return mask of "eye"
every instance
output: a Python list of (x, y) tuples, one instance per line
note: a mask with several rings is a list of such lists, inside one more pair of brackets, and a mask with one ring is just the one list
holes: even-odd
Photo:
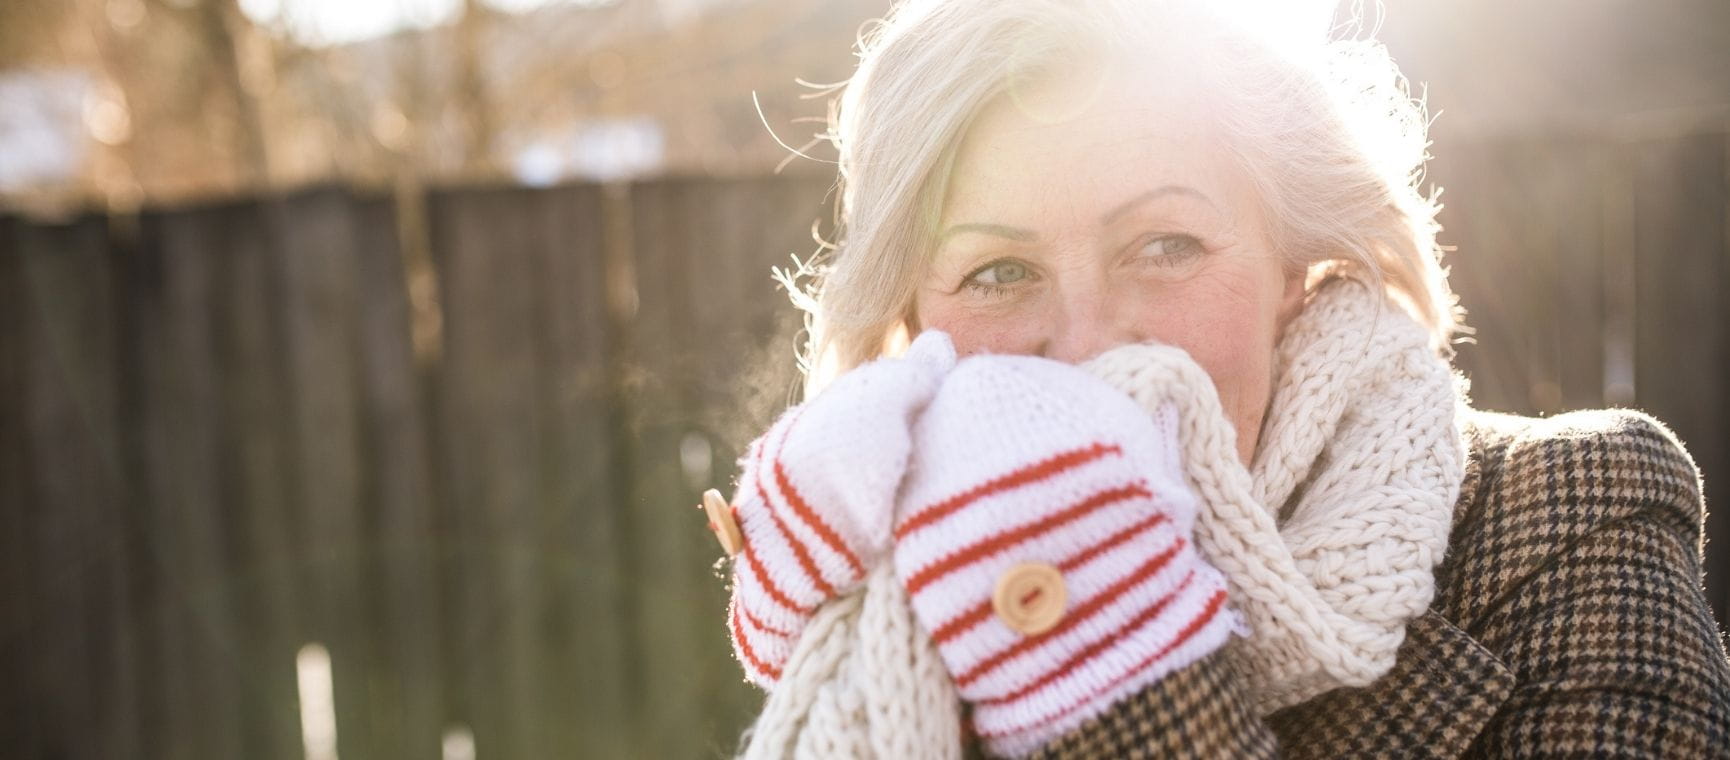
[(977, 270), (968, 277), (968, 281), (985, 285), (1008, 285), (1026, 278), (1028, 274), (1027, 266), (1022, 262), (1006, 259), (992, 262)]
[(1005, 258), (992, 261), (968, 274), (961, 284), (961, 288), (983, 297), (993, 298), (1009, 296), (1038, 278), (1026, 263), (1018, 260)]
[(1173, 234), (1154, 237), (1146, 241), (1138, 252), (1140, 258), (1159, 266), (1174, 266), (1188, 261), (1201, 253), (1202, 249), (1199, 240), (1189, 235)]

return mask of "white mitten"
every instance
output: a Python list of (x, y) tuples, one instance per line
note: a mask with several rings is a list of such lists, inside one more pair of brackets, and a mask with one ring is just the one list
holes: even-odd
[(1176, 407), (1169, 405), (1151, 417), (1129, 397), (1075, 366), (1032, 356), (979, 356), (958, 363), (914, 424), (912, 459), (896, 512), (894, 563), (921, 624), (932, 636), (962, 698), (971, 705), (971, 726), (993, 755), (1022, 755), (1071, 730), (1122, 698), (1219, 648), (1239, 624), (1226, 605), (1226, 580), (1196, 553), (1190, 538), (1199, 502), (1183, 480)]
[(788, 411), (748, 448), (732, 507), (744, 542), (736, 559), (729, 624), (736, 652), (752, 682), (769, 688), (777, 679), (807, 621), (820, 604), (859, 585), (871, 567), (884, 559), (890, 546), (894, 501), (911, 451), (910, 427), (955, 362), (955, 351), (947, 335), (932, 330), (916, 339), (904, 357), (874, 361), (844, 374), (814, 398)]

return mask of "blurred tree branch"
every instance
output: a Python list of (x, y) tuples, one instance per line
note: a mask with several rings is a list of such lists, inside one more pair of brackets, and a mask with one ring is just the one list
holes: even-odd
[(272, 185), (270, 145), (261, 114), (258, 76), (248, 77), (243, 63), (250, 58), (249, 45), (267, 44), (261, 39), (253, 39), (256, 32), (241, 11), (237, 0), (203, 0), (198, 7), (199, 20), (207, 51), (213, 64), (213, 74), (224, 91), (233, 109), (234, 127), (232, 136), (235, 154), (239, 157), (240, 182), (244, 187), (267, 188)]
[(457, 81), (454, 101), (464, 132), (463, 172), (470, 176), (486, 176), (494, 173), (495, 129), (491, 114), (486, 67), (488, 49), (483, 38), (490, 25), (490, 15), (479, 0), (464, 0), (462, 13), (457, 22)]

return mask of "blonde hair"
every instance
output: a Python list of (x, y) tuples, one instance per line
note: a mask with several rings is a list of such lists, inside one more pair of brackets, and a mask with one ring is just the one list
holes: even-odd
[(1208, 77), (1219, 103), (1212, 110), (1232, 155), (1261, 199), (1274, 244), (1293, 271), (1357, 270), (1373, 279), (1430, 331), (1438, 352), (1462, 329), (1436, 246), (1435, 196), (1419, 192), (1428, 120), (1382, 45), (1369, 39), (1274, 40), (1211, 12), (1207, 0), (905, 0), (859, 37), (860, 64), (830, 112), (828, 138), (838, 148), (840, 196), (837, 244), (783, 279), (806, 316), (807, 339), (799, 359), (809, 397), (840, 373), (893, 350), (904, 339), (914, 291), (926, 268), (958, 143), (984, 104), (1023, 81), (1077, 60), (1147, 53), (1150, 44), (1181, 45), (1195, 77)]

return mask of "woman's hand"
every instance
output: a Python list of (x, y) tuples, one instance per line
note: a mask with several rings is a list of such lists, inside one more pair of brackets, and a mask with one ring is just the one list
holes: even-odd
[(1169, 404), (1151, 416), (1127, 396), (1074, 366), (1032, 357), (990, 356), (964, 360), (950, 372), (914, 427), (911, 464), (897, 512), (894, 563), (922, 626), (932, 636), (962, 698), (970, 704), (972, 727), (994, 754), (1019, 755), (1041, 746), (1165, 675), (1216, 650), (1238, 625), (1226, 602), (1225, 578), (1201, 559), (1190, 542), (1198, 503), (1183, 476), (1176, 407)]
[(736, 494), (731, 501), (744, 543), (736, 559), (729, 621), (735, 649), (749, 679), (767, 688), (777, 681), (799, 635), (818, 605), (858, 585), (869, 568), (884, 560), (890, 546), (895, 497), (908, 463), (913, 423), (955, 362), (955, 352), (946, 334), (930, 331), (917, 338), (903, 358), (874, 360), (843, 375), (816, 397), (790, 410), (747, 449)]

